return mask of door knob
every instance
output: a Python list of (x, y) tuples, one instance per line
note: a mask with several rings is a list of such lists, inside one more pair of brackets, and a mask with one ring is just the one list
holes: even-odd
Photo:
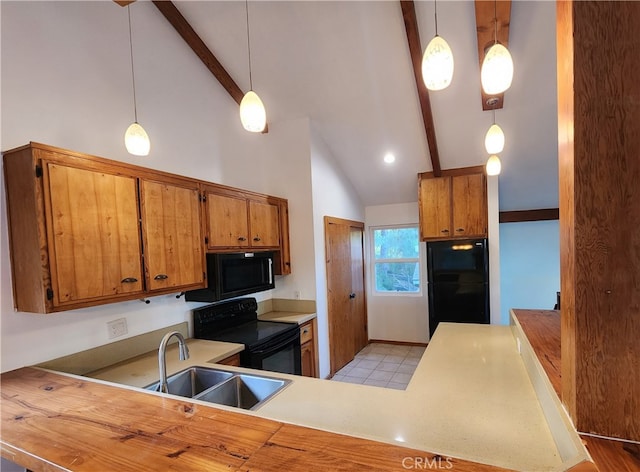
[(352, 293), (349, 294), (349, 297), (350, 299), (354, 299), (356, 296), (356, 294), (352, 292)]

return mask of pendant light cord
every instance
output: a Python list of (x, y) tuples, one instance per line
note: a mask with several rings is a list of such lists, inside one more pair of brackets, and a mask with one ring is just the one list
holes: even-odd
[(494, 44), (497, 44), (497, 0), (494, 0)]
[(249, 65), (250, 90), (253, 90), (252, 83), (251, 57), (250, 42), (249, 23), (248, 4), (248, 0), (245, 0), (246, 14), (247, 36), (248, 53)]
[(434, 10), (435, 28), (435, 36), (438, 36), (438, 32), (437, 15), (437, 0), (434, 0)]
[(130, 52), (131, 64), (132, 80), (134, 108), (134, 120), (136, 123), (138, 122), (137, 117), (136, 93), (135, 83), (134, 64), (133, 56), (132, 39), (131, 19), (130, 10), (130, 5), (127, 5), (128, 15), (129, 36), (130, 42)]

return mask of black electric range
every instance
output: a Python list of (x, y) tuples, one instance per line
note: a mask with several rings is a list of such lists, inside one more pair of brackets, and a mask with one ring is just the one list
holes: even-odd
[(299, 375), (301, 371), (300, 344), (300, 332), (297, 324), (257, 320), (257, 302), (255, 298), (241, 298), (233, 300), (216, 303), (193, 310), (194, 338), (245, 344), (245, 349), (240, 354), (240, 366)]

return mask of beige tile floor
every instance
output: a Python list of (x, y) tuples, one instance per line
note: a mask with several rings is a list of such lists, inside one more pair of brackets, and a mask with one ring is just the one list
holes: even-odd
[(331, 380), (351, 383), (355, 383), (404, 390), (407, 386), (414, 372), (416, 367), (426, 348), (418, 346), (411, 346), (380, 343), (371, 343), (359, 352), (352, 361), (336, 373)]

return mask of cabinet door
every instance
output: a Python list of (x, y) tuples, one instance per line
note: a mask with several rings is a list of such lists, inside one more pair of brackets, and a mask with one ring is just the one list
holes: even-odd
[(235, 366), (240, 367), (240, 357), (239, 353), (235, 354), (217, 362), (219, 364), (231, 366)]
[(453, 236), (485, 236), (487, 233), (487, 212), (486, 189), (485, 178), (484, 174), (471, 174), (469, 175), (456, 176), (452, 178), (453, 212)]
[(309, 377), (316, 377), (315, 366), (315, 358), (314, 347), (313, 342), (308, 342), (301, 345), (301, 375)]
[(207, 249), (213, 249), (223, 247), (247, 247), (249, 244), (249, 237), (246, 199), (242, 197), (235, 197), (210, 193), (206, 193), (207, 240)]
[(48, 206), (47, 222), (49, 237), (49, 249), (54, 306), (76, 303), (85, 300), (109, 298), (122, 294), (129, 294), (143, 291), (141, 249), (138, 221), (137, 187), (135, 178), (75, 168), (53, 163), (46, 163), (45, 189)]
[(199, 199), (197, 185), (186, 187), (161, 182), (141, 181), (141, 201), (143, 234), (145, 243), (145, 264), (148, 290), (150, 291), (198, 285), (202, 286), (204, 279), (204, 269), (203, 248), (201, 244)]
[(451, 180), (448, 176), (439, 178), (425, 178), (421, 179), (419, 184), (421, 219), (421, 239), (436, 238), (447, 238), (452, 236), (451, 231)]
[(311, 377), (317, 377), (316, 366), (316, 357), (314, 321), (313, 320), (305, 323), (300, 327), (301, 357), (301, 375)]
[(251, 239), (250, 243), (252, 247), (278, 247), (280, 243), (279, 209), (277, 205), (251, 200), (249, 203)]

